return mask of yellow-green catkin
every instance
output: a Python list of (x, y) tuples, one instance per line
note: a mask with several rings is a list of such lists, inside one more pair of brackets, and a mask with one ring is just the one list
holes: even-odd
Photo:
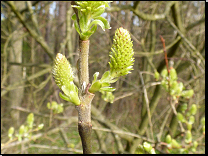
[(80, 103), (80, 101), (78, 97), (78, 89), (74, 83), (73, 82), (73, 72), (71, 67), (68, 61), (65, 56), (59, 53), (58, 53), (54, 61), (54, 65), (52, 69), (52, 74), (54, 78), (56, 83), (60, 89), (64, 92), (65, 95), (60, 95), (63, 99), (71, 102), (75, 104), (75, 105), (79, 105)]
[(133, 54), (134, 56), (133, 45), (129, 32), (125, 29), (121, 27), (120, 28), (116, 30), (115, 35), (113, 41), (113, 43), (110, 54), (110, 63), (109, 61), (110, 67), (110, 72), (112, 77), (117, 77), (121, 76), (126, 75), (132, 70), (133, 70), (133, 65), (134, 61)]

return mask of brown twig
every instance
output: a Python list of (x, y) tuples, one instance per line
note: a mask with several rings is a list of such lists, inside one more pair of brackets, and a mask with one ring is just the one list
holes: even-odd
[(167, 52), (165, 46), (165, 42), (164, 38), (160, 35), (160, 38), (163, 45), (163, 49), (165, 58), (165, 61), (168, 73), (170, 72), (169, 69), (168, 65)]

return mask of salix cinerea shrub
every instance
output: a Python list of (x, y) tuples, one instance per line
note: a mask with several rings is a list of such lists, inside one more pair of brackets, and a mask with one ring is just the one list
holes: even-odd
[(102, 96), (106, 101), (113, 102), (114, 97), (112, 93), (116, 88), (111, 87), (111, 83), (116, 82), (120, 76), (124, 76), (130, 73), (133, 69), (134, 57), (133, 45), (129, 31), (121, 27), (116, 30), (115, 35), (113, 41), (112, 47), (109, 54), (110, 59), (109, 64), (110, 69), (104, 73), (100, 79), (98, 79), (99, 71), (95, 72), (93, 76), (94, 78), (92, 82), (89, 82), (89, 72), (88, 65), (89, 47), (90, 43), (89, 38), (96, 30), (98, 24), (103, 30), (110, 29), (109, 24), (107, 20), (100, 15), (105, 11), (105, 7), (109, 7), (108, 2), (106, 1), (73, 1), (72, 6), (75, 13), (72, 17), (74, 21), (75, 28), (79, 35), (79, 58), (77, 62), (79, 84), (75, 85), (73, 81), (74, 77), (71, 66), (65, 56), (60, 53), (58, 53), (54, 61), (54, 64), (52, 68), (52, 74), (58, 87), (62, 90), (64, 94), (60, 93), (59, 94), (62, 99), (69, 101), (75, 105), (78, 112), (78, 128), (80, 136), (82, 141), (83, 151), (84, 154), (92, 154), (91, 145), (91, 133), (92, 129), (91, 118), (91, 102), (95, 95), (94, 93), (99, 91), (103, 94)]
[[(15, 141), (15, 138), (19, 139), (18, 140), (18, 141), (22, 141), (23, 138), (29, 138), (31, 137), (33, 132), (36, 131), (37, 131), (41, 130), (44, 126), (44, 124), (43, 123), (38, 125), (38, 127), (37, 125), (35, 129), (34, 126), (34, 115), (35, 114), (31, 113), (27, 116), (26, 124), (22, 124), (19, 128), (18, 132), (16, 131), (15, 133), (15, 129), (14, 127), (10, 127), (10, 129), (8, 131), (8, 136), (10, 140), (9, 142)], [(6, 142), (5, 144), (7, 144)]]
[[(165, 140), (167, 149), (166, 152), (169, 153), (177, 153), (177, 154), (181, 153), (186, 154), (191, 152), (195, 153), (197, 151), (198, 143), (196, 140), (194, 140), (192, 135), (193, 131), (192, 125), (195, 123), (195, 117), (197, 110), (197, 105), (195, 104), (191, 104), (189, 108), (188, 107), (187, 103), (182, 103), (184, 104), (180, 104), (180, 108), (177, 113), (177, 120), (182, 123), (182, 124), (185, 128), (184, 135), (183, 135), (176, 140), (169, 134), (166, 135)], [(178, 79), (176, 71), (172, 66), (170, 69), (169, 75), (167, 69), (163, 69), (161, 73), (161, 78), (159, 73), (155, 71), (155, 79), (157, 80), (161, 80), (161, 84), (164, 89), (168, 92), (169, 92), (173, 99), (174, 101), (175, 99), (177, 104), (179, 98), (182, 97), (189, 99), (193, 96), (194, 92), (193, 89), (186, 90), (182, 82), (179, 82)], [(202, 135), (205, 135), (205, 117), (203, 117), (202, 116), (200, 125), (201, 129)]]
[[(173, 67), (170, 68), (170, 72), (168, 76), (168, 72), (167, 69), (163, 69), (161, 73), (162, 81), (161, 79), (161, 84), (164, 89), (168, 92), (170, 91), (170, 95), (172, 96), (174, 100), (177, 100), (180, 96), (188, 99), (192, 97), (194, 93), (193, 89), (185, 90), (185, 88), (182, 82), (178, 82), (178, 79), (176, 71)], [(155, 76), (156, 80), (158, 80), (160, 76), (158, 72), (155, 72)]]
[[(116, 30), (114, 38), (112, 47), (110, 53), (109, 52), (110, 60), (109, 64), (110, 66), (110, 70), (105, 72), (99, 80), (98, 79), (99, 72), (97, 72), (93, 75), (94, 79), (90, 88), (89, 87), (89, 92), (94, 93), (98, 91), (111, 92), (115, 90), (115, 88), (111, 87), (110, 84), (116, 82), (120, 76), (123, 76), (129, 74), (133, 68), (134, 59), (133, 56), (134, 55), (133, 46), (129, 32), (125, 29), (121, 27), (122, 28), (120, 28)], [(59, 94), (61, 98), (67, 101), (69, 101), (76, 105), (80, 105), (80, 101), (78, 95), (78, 90), (77, 86), (73, 83), (73, 79), (74, 77), (73, 72), (71, 66), (65, 56), (59, 53), (58, 53), (55, 59), (53, 68), (52, 69), (52, 74), (58, 87), (65, 93), (63, 94), (60, 92)]]

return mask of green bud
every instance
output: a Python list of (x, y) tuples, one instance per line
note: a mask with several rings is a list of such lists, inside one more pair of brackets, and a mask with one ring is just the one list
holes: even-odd
[(51, 109), (51, 105), (49, 101), (47, 104), (47, 108), (50, 109)]
[(186, 124), (187, 125), (187, 129), (190, 130), (192, 129), (192, 123), (191, 125), (188, 121)]
[(193, 89), (189, 89), (191, 90), (186, 90), (182, 91), (181, 97), (182, 96), (188, 99), (192, 97), (194, 93)]
[(143, 146), (141, 145), (139, 145), (137, 150), (137, 154), (145, 154), (145, 151)]
[(156, 71), (154, 76), (155, 76), (156, 81), (158, 81), (160, 76), (160, 74)]
[(78, 95), (78, 89), (74, 83), (73, 82), (73, 74), (72, 69), (68, 61), (65, 56), (59, 53), (58, 53), (54, 62), (55, 62), (53, 67), (52, 70), (52, 74), (54, 78), (56, 83), (60, 89), (66, 94), (60, 97), (63, 98), (63, 99), (71, 102), (75, 104), (75, 105), (79, 105), (80, 103), (80, 101)]
[(177, 113), (177, 119), (182, 122), (185, 122), (186, 121), (184, 117), (181, 113)]
[(172, 139), (172, 147), (175, 148), (180, 148), (182, 146), (174, 139)]
[(204, 127), (205, 123), (205, 117), (202, 117), (201, 119), (201, 123)]
[(120, 28), (116, 30), (115, 35), (113, 41), (113, 43), (110, 54), (109, 56), (111, 57), (110, 60), (109, 64), (110, 66), (110, 72), (112, 77), (117, 77), (127, 75), (132, 69), (133, 71), (133, 65), (134, 61), (133, 54), (134, 56), (133, 46), (129, 32), (121, 27)]
[(190, 124), (193, 124), (195, 121), (195, 117), (194, 116), (190, 116), (189, 121)]
[(171, 136), (168, 134), (166, 137), (166, 143), (170, 144), (172, 140)]
[(18, 139), (18, 141), (22, 141), (22, 135), (17, 135)]
[(147, 151), (149, 154), (150, 152), (152, 149), (152, 148), (151, 144), (150, 144), (146, 142), (145, 143), (144, 141), (143, 146), (146, 152)]
[(103, 87), (99, 89), (102, 91), (111, 92), (112, 92), (116, 90), (116, 88), (112, 87)]
[(44, 126), (43, 122), (42, 124), (39, 124), (38, 126), (38, 130), (42, 129)]
[(63, 104), (61, 104), (63, 103), (59, 104), (57, 109), (57, 113), (62, 113), (63, 111)]
[(102, 93), (102, 97), (104, 101), (108, 102), (113, 103), (114, 99), (114, 94), (113, 96), (112, 92), (100, 91)]
[(190, 110), (189, 108), (189, 113), (193, 115), (195, 115), (197, 110), (197, 108), (196, 104), (192, 104)]
[(53, 101), (52, 100), (51, 107), (52, 111), (53, 110), (57, 109), (58, 106), (57, 102)]
[(196, 152), (196, 148), (192, 147), (191, 150), (191, 151), (195, 153)]
[(23, 137), (24, 135), (24, 137), (28, 137), (28, 130), (29, 130), (28, 126), (25, 126), (24, 131)]
[(156, 154), (155, 151), (155, 149), (153, 147), (149, 153), (152, 154)]
[(164, 79), (161, 81), (161, 85), (166, 89), (164, 90), (168, 91), (168, 81)]
[(202, 128), (203, 133), (205, 136), (205, 124)]
[(197, 140), (196, 142), (195, 140), (193, 143), (194, 148), (197, 148), (198, 144)]
[(183, 91), (183, 89), (184, 87), (182, 82), (179, 82), (177, 86), (176, 93), (176, 94), (180, 96), (182, 91)]
[(10, 139), (11, 141), (13, 136), (14, 131), (14, 127), (10, 127), (10, 129), (8, 131), (8, 136)]
[(177, 80), (177, 74), (175, 69), (173, 68), (171, 68), (170, 71), (170, 79), (174, 81), (175, 80)]
[(99, 72), (95, 72), (97, 73), (94, 73), (93, 78), (94, 76), (94, 80), (92, 81), (92, 85), (95, 81), (96, 82), (98, 75), (99, 77)]
[(171, 89), (176, 90), (177, 90), (178, 86), (178, 85), (177, 81), (170, 81), (170, 83)]
[[(76, 5), (72, 5), (72, 7), (77, 8), (78, 14), (76, 15), (75, 13), (72, 17), (72, 20), (75, 20), (75, 28), (78, 33), (79, 33), (81, 40), (88, 40), (91, 35), (96, 31), (97, 27), (97, 25), (100, 25), (103, 30), (105, 31), (105, 29), (110, 29), (110, 26), (107, 20), (100, 15), (105, 12), (105, 7), (109, 7), (108, 2), (106, 1), (75, 1)], [(77, 20), (78, 17), (79, 20)], [(79, 24), (78, 22), (79, 21)]]
[(23, 135), (25, 131), (25, 126), (23, 125), (21, 125), (19, 129), (19, 135)]
[(34, 115), (35, 114), (31, 113), (27, 116), (27, 123), (29, 128), (31, 129), (33, 126), (34, 119)]
[(187, 103), (185, 103), (180, 106), (180, 110), (183, 114), (187, 109)]
[(192, 135), (190, 130), (189, 129), (186, 133), (185, 142), (187, 143), (191, 143), (192, 141)]
[(170, 92), (171, 95), (174, 95), (175, 94), (175, 90), (171, 89)]
[(70, 148), (75, 148), (75, 144), (73, 143), (71, 143), (66, 146)]
[(161, 76), (164, 78), (166, 78), (168, 75), (167, 69), (163, 69), (161, 73)]
[(97, 91), (99, 91), (102, 86), (102, 84), (99, 80), (95, 82), (91, 85), (91, 86), (89, 90), (89, 92), (94, 93)]
[(35, 114), (31, 113), (27, 116), (27, 122), (29, 123), (34, 122), (34, 115)]

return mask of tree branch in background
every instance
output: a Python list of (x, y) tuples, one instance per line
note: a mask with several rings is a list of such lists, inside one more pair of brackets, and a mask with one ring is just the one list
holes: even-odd
[(25, 21), (23, 17), (20, 13), (16, 8), (13, 2), (9, 1), (5, 1), (10, 7), (15, 14), (26, 29), (27, 29), (31, 36), (35, 38), (35, 39), (42, 47), (52, 60), (54, 56), (53, 51), (48, 45), (45, 41), (43, 37), (33, 30)]

